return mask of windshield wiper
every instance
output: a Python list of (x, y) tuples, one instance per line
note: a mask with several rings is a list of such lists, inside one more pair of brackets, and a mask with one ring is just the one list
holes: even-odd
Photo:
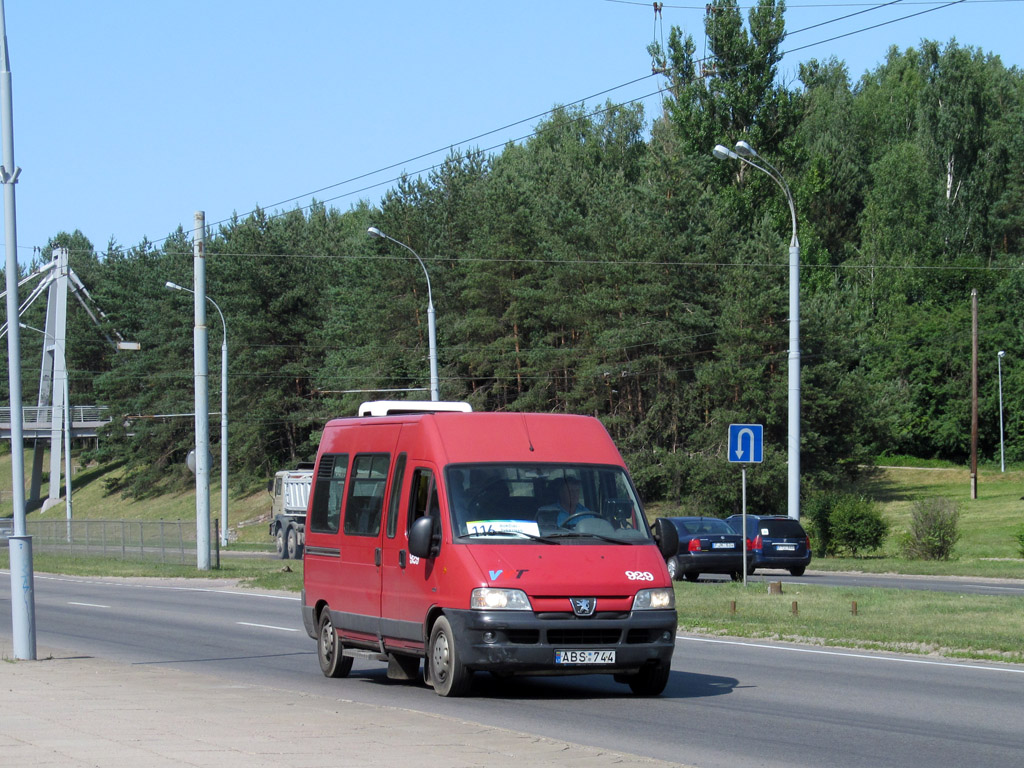
[(551, 538), (596, 538), (611, 543), (630, 545), (637, 543), (636, 541), (625, 540), (597, 533), (569, 532), (563, 533), (560, 532), (547, 535)]
[(521, 531), (515, 531), (507, 530), (505, 531), (485, 531), (471, 532), (457, 536), (458, 539), (487, 537), (498, 536), (518, 536), (543, 543), (548, 544), (555, 544), (559, 543), (548, 538)]

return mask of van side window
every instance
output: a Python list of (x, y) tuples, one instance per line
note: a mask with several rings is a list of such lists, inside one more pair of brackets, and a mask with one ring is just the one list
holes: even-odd
[(397, 526), (399, 507), (407, 455), (403, 452), (397, 458), (394, 468), (389, 505), (386, 530), (388, 538), (394, 538), (397, 531)]
[(325, 454), (321, 458), (317, 474), (310, 523), (310, 530), (316, 532), (337, 533), (340, 525), (342, 501), (344, 497), (344, 488), (348, 465), (348, 454)]
[(413, 474), (410, 498), (410, 506), (407, 524), (407, 532), (418, 518), (428, 514), (438, 517), (440, 515), (437, 491), (432, 471), (425, 468), (417, 468)]
[(352, 468), (352, 480), (349, 486), (349, 495), (345, 510), (344, 532), (348, 535), (367, 536), (377, 536), (379, 532), (383, 506), (384, 491), (391, 457), (387, 454), (364, 454), (355, 456)]

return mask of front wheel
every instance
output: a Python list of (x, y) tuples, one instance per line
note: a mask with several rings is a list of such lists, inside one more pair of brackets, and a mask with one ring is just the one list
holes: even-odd
[(657, 696), (661, 694), (667, 685), (670, 675), (670, 665), (662, 663), (642, 667), (637, 674), (629, 676), (628, 683), (633, 693), (640, 696)]
[(440, 696), (451, 697), (463, 696), (468, 690), (471, 682), (472, 672), (465, 667), (460, 660), (454, 635), (446, 617), (442, 616), (438, 618), (432, 629), (429, 646), (430, 671), (429, 669), (430, 682)]
[(684, 572), (684, 577), (687, 581), (692, 582), (697, 582), (699, 577), (699, 572)]
[(318, 658), (321, 670), (327, 678), (342, 678), (348, 676), (353, 664), (353, 658), (343, 654), (343, 649), (332, 621), (329, 610), (325, 608), (320, 618), (318, 640)]
[(278, 526), (276, 531), (275, 538), (276, 553), (278, 558), (287, 560), (288, 556), (286, 539), (284, 527)]

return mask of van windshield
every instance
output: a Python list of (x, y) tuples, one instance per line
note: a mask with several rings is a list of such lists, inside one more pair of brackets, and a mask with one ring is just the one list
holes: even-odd
[(528, 542), (540, 537), (546, 540), (586, 540), (590, 543), (608, 539), (624, 543), (646, 543), (652, 540), (642, 507), (627, 474), (621, 467), (583, 465), (522, 464), (459, 464), (446, 467), (445, 476), (454, 536), (458, 538), (508, 543), (514, 541)]

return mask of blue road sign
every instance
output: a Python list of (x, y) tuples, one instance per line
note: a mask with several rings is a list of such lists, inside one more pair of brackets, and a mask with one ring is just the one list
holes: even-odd
[(729, 429), (728, 452), (728, 459), (730, 463), (760, 463), (763, 459), (763, 425), (757, 424), (730, 424)]

